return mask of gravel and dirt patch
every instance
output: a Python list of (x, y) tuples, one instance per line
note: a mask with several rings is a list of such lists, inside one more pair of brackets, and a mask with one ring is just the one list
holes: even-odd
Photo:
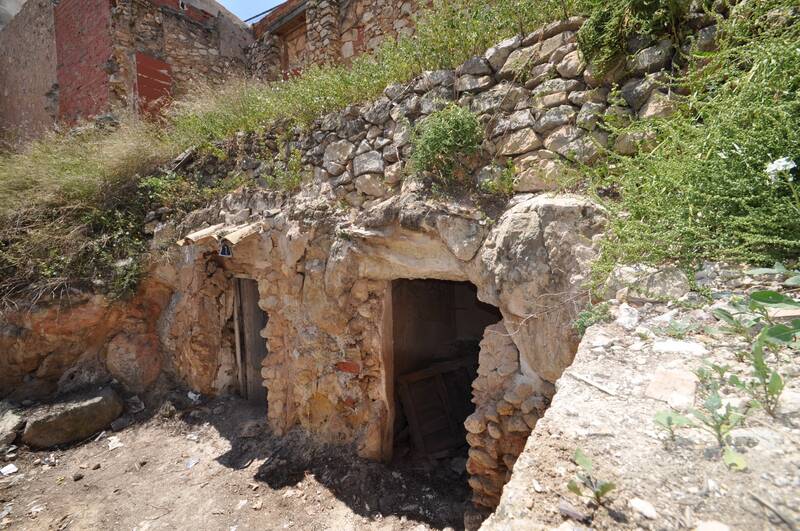
[(413, 462), (390, 466), (358, 459), (344, 449), (312, 444), (297, 432), (278, 438), (264, 425), (265, 412), (259, 407), (235, 398), (223, 398), (176, 412), (170, 401), (146, 418), (118, 432), (103, 433), (87, 443), (58, 451), (35, 452), (22, 448), (12, 461), (20, 471), (0, 480), (0, 528), (31, 530), (132, 529), (222, 529), (226, 530), (269, 529), (337, 530), (360, 529), (390, 530), (460, 528), (469, 494), (465, 474), (446, 462), (434, 467), (429, 463)]

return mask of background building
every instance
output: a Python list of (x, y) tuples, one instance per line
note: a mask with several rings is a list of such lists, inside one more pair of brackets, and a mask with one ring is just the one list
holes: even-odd
[(317, 63), (348, 62), (358, 55), (376, 49), (384, 39), (413, 34), (413, 16), (418, 4), (417, 0), (394, 1), (388, 0), (289, 0), (275, 8), (253, 26), (254, 35), (257, 40), (250, 50), (249, 61), (254, 75), (263, 79), (274, 80), (298, 74), (307, 65)]
[(254, 39), (248, 26), (212, 0), (29, 0), (0, 33), (0, 132), (7, 138), (22, 140), (34, 137), (57, 122), (71, 123), (117, 109), (125, 109), (152, 112), (170, 98), (183, 95), (195, 81), (219, 81), (230, 75), (245, 73), (245, 52)]
[(0, 34), (0, 136), (12, 144), (31, 139), (58, 123), (73, 124), (81, 120), (120, 110), (153, 113), (171, 99), (185, 95), (195, 82), (220, 82), (227, 78), (248, 76), (270, 81), (288, 78), (310, 64), (347, 63), (359, 54), (373, 50), (385, 39), (413, 33), (413, 18), (417, 0), (289, 0), (271, 10), (251, 28), (214, 0), (26, 0), (5, 0), (10, 19)]

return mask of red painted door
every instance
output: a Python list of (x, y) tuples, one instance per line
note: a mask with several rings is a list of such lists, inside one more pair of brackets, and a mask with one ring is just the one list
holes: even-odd
[(137, 98), (139, 113), (155, 115), (169, 102), (171, 96), (172, 82), (170, 65), (160, 60), (138, 51), (136, 57), (137, 85)]

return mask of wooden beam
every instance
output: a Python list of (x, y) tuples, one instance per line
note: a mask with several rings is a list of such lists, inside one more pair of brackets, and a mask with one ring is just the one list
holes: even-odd
[(242, 358), (240, 320), (240, 305), (241, 301), (240, 288), (240, 280), (234, 277), (233, 281), (233, 294), (234, 298), (233, 311), (234, 324), (235, 346), (235, 353), (237, 373), (240, 394), (246, 399), (247, 391), (245, 383), (245, 375)]

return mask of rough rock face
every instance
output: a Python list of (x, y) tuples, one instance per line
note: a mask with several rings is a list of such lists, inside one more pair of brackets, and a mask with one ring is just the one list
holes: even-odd
[(130, 391), (141, 392), (154, 383), (161, 371), (161, 360), (158, 340), (155, 335), (131, 335), (125, 332), (120, 332), (108, 344), (106, 361), (109, 372), (123, 383)]
[[(783, 290), (779, 282), (749, 277), (739, 269), (709, 264), (695, 274), (698, 284), (709, 291), (709, 300), (686, 290), (680, 296), (681, 304), (644, 301), (636, 297), (610, 300), (611, 319), (588, 328), (572, 364), (558, 380), (552, 403), (535, 427), (514, 468), (496, 511), (483, 525), (484, 530), (572, 529), (582, 524), (568, 519), (560, 509), (566, 501), (576, 513), (593, 518), (592, 529), (730, 529), (781, 528), (785, 522), (798, 522), (797, 462), (800, 457), (800, 443), (795, 435), (800, 424), (800, 388), (796, 353), (786, 346), (780, 355), (780, 362), (768, 355), (767, 364), (782, 373), (786, 382), (775, 418), (759, 408), (747, 408), (751, 397), (732, 386), (722, 384), (722, 402), (748, 411), (744, 421), (731, 431), (727, 445), (743, 456), (748, 469), (740, 472), (726, 467), (717, 440), (690, 411), (703, 408), (711, 381), (698, 378), (704, 368), (713, 374), (712, 363), (745, 380), (753, 376), (749, 360), (737, 360), (736, 354), (750, 347), (740, 336), (725, 331), (725, 324), (711, 313), (717, 308), (728, 308), (733, 299), (759, 289)], [(568, 491), (567, 484), (575, 475), (573, 456), (577, 447), (592, 459), (595, 478), (616, 482), (606, 509), (595, 510)], [(654, 422), (659, 411), (672, 411), (692, 419), (693, 427), (676, 428), (674, 440)], [(772, 317), (787, 323), (792, 317), (788, 311), (784, 318)], [(645, 277), (643, 284), (652, 287), (651, 279)]]
[[(274, 209), (280, 200), (275, 194), (262, 197), (266, 209), (250, 217), (247, 227), (218, 225), (189, 234), (184, 240), (182, 267), (175, 275), (185, 287), (176, 292), (161, 322), (162, 343), (177, 349), (167, 356), (188, 361), (176, 364), (176, 370), (197, 389), (212, 389), (234, 384), (233, 374), (224, 374), (224, 359), (232, 354), (218, 348), (220, 341), (229, 345), (233, 338), (225, 332), (233, 310), (229, 304), (231, 276), (244, 276), (258, 280), (262, 307), (270, 317), (264, 333), (269, 351), (262, 374), (269, 394), (269, 416), (273, 427), (280, 431), (298, 424), (330, 442), (354, 441), (360, 454), (376, 458), (387, 457), (391, 449), (390, 422), (394, 402), (385, 398), (387, 371), (383, 320), (392, 280), (404, 278), (432, 278), (472, 282), (478, 289), (478, 298), (501, 309), (505, 323), (515, 331), (509, 351), (513, 360), (502, 374), (507, 386), (530, 381), (528, 395), (545, 393), (551, 388), (545, 382), (571, 363), (575, 341), (570, 323), (585, 297), (581, 287), (588, 263), (594, 255), (593, 239), (603, 227), (603, 214), (591, 203), (579, 197), (520, 195), (493, 227), (474, 209), (431, 202), (409, 192), (391, 197), (354, 216), (303, 216), (294, 221), (295, 212), (328, 212), (321, 198), (298, 198), (305, 203), (286, 202)], [(224, 199), (228, 207), (236, 211), (254, 199), (243, 193)], [(233, 257), (222, 261), (215, 255), (221, 242), (230, 243)], [(189, 345), (176, 339), (191, 336)]]
[(16, 412), (12, 410), (5, 410), (0, 415), (0, 449), (12, 443), (25, 424), (24, 418)]
[(0, 396), (8, 395), (18, 399), (45, 397), (55, 392), (66, 392), (88, 384), (100, 384), (110, 379), (105, 367), (105, 355), (108, 342), (122, 330), (135, 334), (155, 330), (157, 317), (168, 302), (170, 289), (156, 275), (144, 282), (136, 296), (130, 301), (113, 303), (100, 296), (75, 297), (67, 307), (50, 306), (36, 311), (23, 311), (15, 314), (7, 313), (0, 329), (0, 348), (3, 352), (3, 368), (0, 372)]
[(121, 399), (111, 388), (105, 388), (94, 396), (88, 397), (76, 398), (71, 401), (50, 406), (44, 406), (30, 415), (22, 435), (22, 441), (31, 447), (41, 449), (74, 442), (82, 440), (103, 429), (121, 414), (123, 407)]

